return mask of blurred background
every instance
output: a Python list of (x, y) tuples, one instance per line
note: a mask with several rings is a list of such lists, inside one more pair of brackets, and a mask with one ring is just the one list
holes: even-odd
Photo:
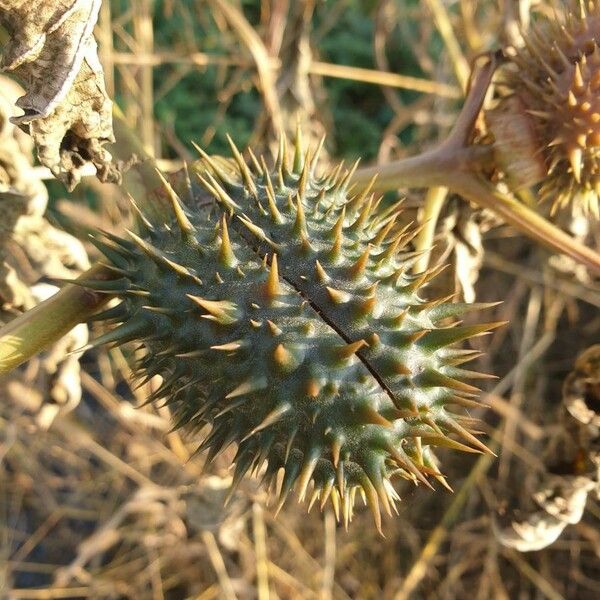
[[(474, 368), (499, 375), (499, 380), (483, 383), (486, 408), (471, 411), (498, 457), (438, 453), (453, 491), (419, 489), (407, 482), (399, 483), (400, 515), (385, 520), (381, 538), (366, 511), (359, 507), (349, 531), (337, 524), (333, 513), (289, 502), (276, 520), (257, 481), (248, 478), (226, 508), (230, 454), (205, 469), (195, 435), (171, 431), (169, 408), (143, 405), (155, 382), (132, 390), (127, 355), (120, 350), (87, 352), (80, 360), (68, 352), (86, 344), (88, 329), (82, 325), (61, 343), (0, 382), (0, 598), (76, 598), (149, 600), (415, 598), (596, 598), (600, 596), (600, 506), (589, 485), (577, 496), (579, 519), (550, 524), (537, 516), (535, 495), (553, 463), (572, 476), (578, 447), (565, 420), (565, 397), (584, 393), (576, 383), (590, 374), (573, 371), (577, 355), (600, 339), (599, 298), (585, 270), (537, 248), (487, 214), (451, 196), (440, 218), (435, 257), (453, 265), (439, 287), (470, 300), (504, 300), (485, 317), (512, 323), (474, 346), (487, 351)], [(229, 154), (225, 135), (268, 154), (280, 128), (292, 135), (299, 122), (310, 144), (327, 134), (325, 159), (383, 163), (424, 150), (445, 136), (453, 124), (466, 89), (472, 59), (505, 44), (522, 44), (519, 27), (528, 28), (530, 11), (551, 11), (547, 3), (527, 0), (103, 0), (95, 33), (108, 91), (143, 144), (164, 170), (173, 173), (198, 156), (193, 141), (212, 154)], [(117, 187), (87, 177), (71, 194), (32, 161), (28, 138), (6, 122), (17, 93), (3, 86), (2, 152), (23, 160), (8, 176), (30, 187), (27, 215), (8, 225), (3, 254), (0, 319), (6, 320), (52, 294), (51, 278), (80, 274), (97, 255), (85, 237), (93, 228), (119, 232), (128, 218), (128, 207)], [(590, 235), (588, 218), (574, 215), (559, 223), (580, 239)], [(417, 216), (424, 194), (404, 191), (389, 199), (405, 198), (407, 220)], [(504, 531), (519, 522), (518, 544)], [(549, 547), (525, 554), (521, 551), (556, 539)]]

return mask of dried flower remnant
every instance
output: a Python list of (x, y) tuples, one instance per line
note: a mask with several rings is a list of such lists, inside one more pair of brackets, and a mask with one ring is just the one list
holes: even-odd
[(505, 71), (505, 97), (497, 108), (489, 113), (490, 129), (495, 137), (499, 164), (517, 187), (540, 183), (540, 197), (552, 203), (553, 212), (571, 204), (592, 215), (599, 217), (598, 197), (600, 193), (600, 1), (570, 0), (563, 5), (562, 14), (554, 19), (542, 19), (523, 35), (525, 46), (512, 56)]
[(14, 74), (24, 85), (27, 93), (16, 101), (25, 114), (13, 118), (13, 122), (27, 128), (35, 143), (39, 159), (71, 190), (79, 182), (83, 165), (92, 163), (100, 180), (116, 182), (121, 178), (103, 144), (114, 141), (112, 126), (112, 104), (106, 93), (102, 68), (99, 62), (93, 32), (101, 2), (100, 0), (53, 0), (41, 2), (32, 2), (21, 0), (0, 0), (0, 23), (9, 33), (10, 39), (3, 51), (2, 68)]
[(522, 506), (507, 509), (502, 505), (495, 519), (495, 534), (502, 545), (524, 552), (539, 550), (554, 543), (569, 524), (577, 524), (583, 517), (588, 495), (600, 493), (600, 438), (598, 426), (600, 422), (600, 344), (587, 349), (578, 356), (573, 370), (566, 378), (563, 387), (563, 400), (557, 416), (557, 422), (547, 429), (553, 433), (549, 436), (543, 458), (545, 469), (538, 478), (536, 487), (530, 490), (522, 500)]

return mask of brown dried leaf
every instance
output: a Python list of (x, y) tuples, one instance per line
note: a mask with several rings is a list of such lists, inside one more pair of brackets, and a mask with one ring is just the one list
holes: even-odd
[(23, 126), (29, 124), (29, 132), (34, 140), (41, 163), (45, 165), (71, 189), (80, 181), (82, 166), (89, 162), (96, 167), (98, 178), (102, 181), (119, 182), (120, 174), (111, 161), (111, 156), (103, 147), (105, 143), (114, 141), (112, 126), (112, 104), (106, 93), (102, 68), (98, 59), (93, 29), (98, 17), (101, 0), (50, 0), (42, 2), (33, 2), (26, 0), (0, 0), (0, 22), (12, 36), (4, 49), (2, 68), (15, 74), (24, 84), (27, 93), (15, 103), (25, 114), (12, 118), (13, 122)]
[[(556, 415), (555, 423), (549, 423), (546, 428), (550, 433), (543, 454), (545, 470), (527, 482), (521, 490), (522, 494), (517, 506), (508, 507), (508, 501), (501, 502), (494, 520), (494, 533), (501, 544), (523, 552), (539, 550), (548, 546), (558, 539), (567, 525), (577, 523), (582, 519), (588, 495), (594, 490), (600, 494), (600, 436), (598, 432), (598, 417), (600, 382), (600, 344), (589, 348), (577, 357), (574, 370), (567, 376), (563, 388), (563, 402)], [(504, 495), (509, 497), (510, 491), (506, 490)]]

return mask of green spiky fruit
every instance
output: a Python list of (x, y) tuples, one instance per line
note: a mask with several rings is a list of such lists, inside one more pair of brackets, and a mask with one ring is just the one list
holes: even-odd
[(600, 217), (598, 199), (600, 192), (600, 0), (564, 0), (562, 11), (542, 20), (523, 35), (525, 46), (512, 57), (506, 70), (506, 90), (509, 95), (489, 117), (490, 128), (496, 139), (496, 148), (500, 165), (517, 186), (540, 183), (540, 198), (553, 202), (553, 211), (568, 205), (579, 206), (583, 212)]
[(97, 318), (122, 324), (97, 340), (96, 344), (135, 341), (148, 350), (137, 366), (141, 379), (161, 375), (164, 381), (154, 398), (165, 398), (174, 407), (178, 426), (211, 427), (201, 446), (211, 459), (231, 444), (236, 444), (234, 483), (238, 483), (246, 472), (263, 469), (266, 485), (277, 487), (280, 506), (294, 486), (302, 499), (310, 489), (311, 501), (332, 502), (336, 512), (349, 521), (357, 491), (370, 506), (379, 524), (379, 502), (389, 511), (397, 497), (389, 479), (396, 475), (427, 484), (430, 475), (445, 484), (431, 450), (435, 445), (482, 452), (486, 448), (469, 430), (472, 420), (453, 413), (451, 406), (473, 406), (477, 389), (463, 380), (480, 375), (459, 367), (479, 353), (452, 347), (455, 343), (491, 330), (497, 323), (468, 326), (450, 321), (475, 307), (441, 300), (424, 302), (418, 292), (436, 273), (435, 269), (415, 276), (410, 272), (417, 255), (408, 248), (415, 231), (397, 225), (398, 209), (377, 211), (377, 201), (367, 192), (350, 197), (347, 191), (352, 171), (342, 173), (342, 166), (322, 177), (316, 173), (316, 156), (304, 156), (297, 146), (289, 166), (285, 141), (273, 169), (252, 158), (251, 169), (233, 146), (240, 177), (232, 178), (216, 162), (199, 177), (216, 202), (208, 213), (188, 209), (167, 185), (173, 211), (164, 224), (141, 218), (139, 236), (131, 232), (129, 240), (114, 237), (96, 244), (114, 266), (117, 280), (84, 284), (118, 294), (123, 301)]

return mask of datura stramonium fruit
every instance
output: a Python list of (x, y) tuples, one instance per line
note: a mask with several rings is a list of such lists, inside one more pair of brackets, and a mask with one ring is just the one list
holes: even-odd
[(496, 139), (498, 162), (516, 187), (527, 186), (540, 183), (540, 198), (552, 202), (553, 212), (570, 204), (580, 207), (583, 212), (599, 218), (600, 172), (600, 0), (568, 0), (553, 8), (523, 35), (525, 45), (510, 58), (505, 74), (505, 98), (490, 115), (490, 129)]
[(477, 351), (455, 348), (454, 344), (494, 329), (499, 323), (464, 325), (456, 318), (483, 305), (452, 304), (448, 297), (425, 302), (418, 293), (439, 270), (410, 274), (417, 254), (408, 247), (417, 230), (397, 224), (398, 207), (378, 211), (378, 201), (367, 192), (351, 195), (348, 190), (352, 173), (341, 166), (324, 176), (317, 173), (317, 155), (303, 154), (298, 141), (289, 162), (284, 140), (277, 160), (271, 169), (251, 155), (250, 168), (232, 144), (238, 173), (233, 177), (206, 156), (207, 169), (197, 174), (215, 202), (210, 209), (186, 207), (165, 181), (171, 211), (161, 222), (139, 214), (139, 231), (124, 239), (113, 236), (95, 242), (115, 271), (115, 280), (79, 282), (86, 286), (118, 295), (122, 302), (97, 316), (97, 320), (121, 324), (96, 340), (94, 344), (134, 342), (146, 349), (136, 368), (142, 381), (159, 374), (164, 381), (151, 399), (163, 398), (173, 407), (177, 425), (209, 430), (201, 445), (210, 460), (232, 444), (236, 444), (234, 489), (246, 472), (262, 472), (265, 485), (277, 493), (279, 509), (291, 490), (323, 506), (329, 501), (346, 523), (351, 517), (357, 491), (369, 505), (380, 528), (380, 502), (388, 513), (399, 498), (389, 480), (398, 476), (429, 485), (429, 476), (446, 485), (431, 449), (439, 446), (471, 451), (487, 450), (471, 431), (474, 420), (453, 412), (452, 407), (473, 407), (478, 390), (464, 379), (486, 377), (459, 366), (479, 355)]

